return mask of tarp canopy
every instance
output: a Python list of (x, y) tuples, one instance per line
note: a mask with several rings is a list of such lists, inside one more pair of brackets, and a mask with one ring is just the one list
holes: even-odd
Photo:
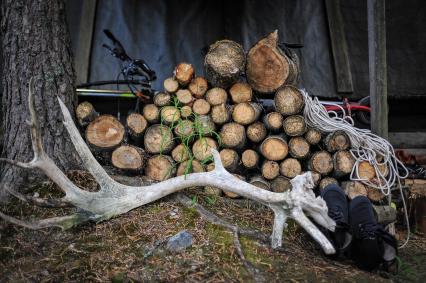
[[(115, 79), (121, 68), (118, 61), (100, 46), (108, 41), (102, 32), (103, 28), (111, 30), (124, 45), (131, 57), (145, 59), (157, 72), (158, 78), (153, 87), (161, 89), (162, 81), (171, 74), (175, 65), (183, 61), (192, 63), (199, 74), (203, 74), (203, 61), (202, 48), (220, 39), (230, 39), (241, 43), (247, 52), (258, 39), (278, 28), (281, 41), (291, 43), (301, 43), (305, 46), (297, 52), (300, 58), (302, 72), (300, 85), (316, 96), (333, 97), (340, 95), (336, 92), (336, 86), (327, 17), (324, 1), (302, 0), (271, 0), (263, 1), (241, 0), (228, 1), (220, 0), (191, 1), (187, 0), (173, 1), (148, 0), (138, 1), (122, 1), (104, 0), (98, 1), (91, 54), (89, 81)], [(424, 29), (426, 25), (426, 3), (419, 0), (409, 1), (395, 0), (386, 2), (388, 77), (388, 92), (391, 97), (426, 96), (426, 37)], [(340, 1), (347, 43), (354, 88), (354, 93), (348, 96), (358, 98), (368, 95), (368, 57), (367, 12), (366, 1), (347, 0)], [(77, 45), (82, 0), (76, 1), (69, 0), (67, 4), (67, 11), (74, 51)]]

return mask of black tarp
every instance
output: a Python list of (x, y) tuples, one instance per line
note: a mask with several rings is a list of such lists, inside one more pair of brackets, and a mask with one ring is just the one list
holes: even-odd
[[(268, 0), (264, 1), (242, 0), (229, 1), (217, 0), (191, 1), (187, 0), (173, 1), (148, 0), (138, 1), (123, 1), (104, 0), (98, 1), (90, 67), (90, 81), (114, 79), (121, 68), (118, 61), (110, 55), (100, 46), (107, 41), (101, 30), (109, 29), (122, 41), (131, 56), (144, 59), (157, 71), (158, 79), (154, 85), (157, 89), (161, 88), (163, 79), (171, 75), (174, 66), (183, 60), (194, 64), (197, 72), (203, 74), (201, 49), (219, 39), (228, 38), (241, 43), (247, 51), (259, 38), (278, 28), (282, 41), (293, 43), (304, 43), (304, 48), (298, 51), (301, 63), (301, 85), (314, 95), (329, 97), (337, 97), (326, 14), (324, 1), (314, 0)], [(395, 0), (387, 2), (387, 28), (388, 92), (391, 97), (426, 96), (426, 7), (425, 2), (419, 0), (409, 1)], [(366, 1), (346, 0), (340, 2), (343, 16), (354, 85), (353, 99), (368, 95), (368, 59)], [(74, 49), (78, 38), (81, 1), (68, 0), (67, 7), (70, 28)]]

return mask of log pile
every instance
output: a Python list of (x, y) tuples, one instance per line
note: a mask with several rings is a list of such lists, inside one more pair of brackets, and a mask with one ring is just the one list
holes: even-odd
[[(318, 191), (330, 184), (340, 183), (348, 196), (367, 195), (377, 202), (382, 198), (381, 193), (366, 187), (358, 182), (348, 180), (355, 162), (350, 150), (350, 140), (344, 132), (322, 133), (316, 129), (308, 128), (303, 115), (304, 101), (302, 94), (294, 85), (298, 76), (297, 58), (287, 56), (277, 45), (278, 38), (276, 31), (254, 45), (246, 56), (240, 44), (227, 40), (218, 41), (211, 46), (204, 60), (206, 77), (200, 76), (188, 62), (177, 65), (172, 76), (163, 82), (164, 89), (155, 96), (152, 103), (144, 105), (141, 113), (131, 113), (123, 124), (114, 117), (107, 115), (100, 115), (86, 101), (78, 106), (77, 115), (80, 126), (85, 129), (86, 140), (94, 152), (101, 151), (110, 155), (110, 163), (122, 172), (144, 174), (156, 181), (161, 181), (169, 178), (194, 172), (204, 172), (213, 170), (211, 148), (218, 149), (224, 166), (230, 172), (262, 189), (284, 192), (291, 188), (290, 180), (305, 171), (313, 171)], [(267, 110), (258, 102), (264, 93), (274, 93), (274, 110)], [(359, 165), (359, 177), (374, 180), (375, 174), (369, 163)], [(217, 195), (222, 193), (216, 188), (206, 187), (204, 191)], [(240, 76), (246, 70), (246, 81)], [(236, 194), (226, 194), (232, 198), (237, 198)]]

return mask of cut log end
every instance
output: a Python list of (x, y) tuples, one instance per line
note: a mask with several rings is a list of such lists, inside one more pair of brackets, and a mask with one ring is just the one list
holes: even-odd
[(145, 172), (147, 176), (151, 179), (155, 181), (163, 181), (172, 177), (175, 173), (175, 168), (173, 160), (169, 156), (165, 155), (154, 155), (148, 159), (146, 169), (145, 167)]
[(258, 188), (270, 191), (271, 190), (270, 183), (261, 176), (252, 176), (254, 177), (250, 178), (249, 183), (254, 186)]
[(210, 117), (211, 115), (212, 121), (216, 124), (221, 125), (229, 121), (230, 119), (230, 111), (228, 107), (224, 104), (219, 104), (221, 105), (216, 105), (212, 107)]
[(265, 38), (256, 43), (249, 51), (247, 57), (246, 74), (248, 82), (257, 92), (264, 93), (270, 93), (274, 92), (284, 84), (289, 74), (289, 61), (285, 54), (281, 50), (278, 46), (278, 37), (275, 32), (270, 34)]
[(163, 82), (164, 90), (169, 93), (175, 93), (179, 88), (179, 83), (175, 78), (171, 77), (169, 78), (168, 78)]
[(145, 155), (144, 151), (140, 148), (128, 145), (122, 145), (113, 151), (111, 158), (111, 162), (113, 166), (119, 169), (124, 171), (137, 172), (141, 172), (145, 164)]
[(174, 124), (178, 122), (181, 117), (180, 115), (180, 111), (177, 107), (173, 106), (164, 106), (163, 108), (162, 106), (160, 113), (161, 121), (166, 124)]
[(237, 81), (240, 75), (244, 71), (245, 63), (245, 54), (241, 45), (231, 40), (221, 40), (211, 45), (208, 52), (205, 57), (204, 64), (206, 76), (209, 82), (216, 87), (227, 88)]
[(188, 160), (179, 164), (178, 169), (177, 167), (176, 175), (179, 176), (186, 175), (192, 173), (198, 173), (205, 172), (205, 168), (204, 167), (199, 161), (195, 160)]
[(278, 176), (273, 180), (271, 181), (270, 186), (271, 184), (271, 189), (272, 191), (278, 193), (282, 193), (291, 190), (292, 186), (290, 181), (291, 180), (283, 176)]
[(166, 106), (171, 104), (172, 99), (170, 94), (168, 93), (163, 92), (159, 92), (154, 96), (153, 101), (156, 106), (161, 107)]
[(260, 151), (265, 158), (269, 160), (275, 161), (279, 161), (284, 159), (287, 156), (288, 152), (288, 146), (286, 141), (282, 138), (278, 136), (270, 136), (265, 139), (262, 143), (260, 147)]
[(335, 152), (339, 150), (346, 150), (350, 148), (350, 140), (347, 134), (343, 131), (335, 131), (335, 132), (328, 134), (324, 141), (327, 151), (331, 152), (331, 153)]
[(190, 91), (195, 98), (202, 98), (205, 94), (208, 88), (208, 84), (206, 79), (202, 77), (195, 77), (190, 83), (188, 86), (189, 91)]
[(348, 175), (352, 172), (355, 163), (355, 159), (349, 151), (339, 150), (341, 151), (337, 151), (333, 156), (334, 174), (337, 178), (339, 178)]
[(281, 130), (283, 125), (283, 118), (281, 114), (277, 112), (271, 112), (266, 115), (265, 116), (263, 120), (266, 127), (269, 131), (273, 132), (277, 132)]
[(242, 83), (240, 82), (235, 84), (229, 89), (229, 93), (233, 102), (234, 103), (239, 104), (237, 103), (249, 102), (252, 100), (253, 92), (251, 86), (246, 83)]
[(225, 90), (221, 88), (216, 87), (207, 91), (206, 96), (205, 96), (207, 101), (213, 106), (223, 104), (225, 104), (227, 100), (227, 94)]
[(173, 138), (173, 134), (170, 128), (164, 125), (155, 124), (149, 127), (146, 131), (144, 141), (144, 147), (147, 152), (153, 154), (163, 153), (167, 153), (171, 151), (174, 145)]
[(224, 147), (229, 148), (240, 149), (245, 145), (246, 139), (246, 132), (244, 126), (241, 125), (236, 123), (228, 123), (223, 125), (220, 134), (221, 141)]
[(330, 177), (326, 177), (322, 179), (321, 180), (319, 184), (319, 188), (322, 190), (324, 189), (329, 185), (333, 184), (338, 185), (338, 181), (334, 178)]
[(147, 122), (151, 124), (158, 123), (160, 119), (160, 109), (154, 104), (146, 104), (143, 109), (142, 114), (147, 121)]
[(247, 127), (246, 135), (249, 140), (255, 143), (258, 143), (264, 140), (267, 134), (267, 130), (264, 124), (260, 122), (255, 122)]
[(222, 163), (225, 169), (231, 172), (234, 172), (238, 167), (239, 161), (239, 157), (238, 153), (234, 150), (230, 149), (223, 149), (220, 151), (220, 155)]
[(353, 199), (358, 196), (367, 196), (367, 190), (365, 186), (361, 183), (356, 181), (344, 181), (346, 182), (342, 182), (341, 186), (348, 198), (352, 200)]
[(240, 103), (236, 105), (235, 106), (232, 112), (232, 117), (235, 122), (240, 124), (243, 125), (247, 125), (252, 123), (258, 119), (262, 110), (259, 104), (251, 103)]
[(303, 135), (306, 131), (307, 129), (305, 120), (303, 116), (299, 115), (294, 115), (287, 117), (283, 122), (283, 128), (285, 133), (289, 136), (299, 136)]
[(131, 139), (135, 142), (141, 142), (142, 140), (143, 135), (148, 125), (148, 123), (144, 117), (140, 114), (136, 113), (131, 113), (133, 114), (128, 115), (126, 119), (126, 123), (129, 135)]
[(247, 168), (248, 169), (252, 169), (257, 168), (259, 161), (259, 156), (257, 152), (253, 150), (249, 149), (246, 149), (242, 154), (241, 159), (243, 166)]
[(114, 117), (110, 115), (101, 115), (89, 124), (86, 130), (86, 139), (89, 145), (95, 150), (111, 150), (116, 148), (122, 143), (124, 138), (125, 130), (124, 126)]
[(300, 91), (296, 88), (292, 86), (285, 86), (278, 90), (276, 94), (274, 99), (274, 103), (276, 111), (284, 115), (294, 115), (300, 113), (303, 109), (304, 105), (304, 101), (303, 96)]
[(207, 115), (210, 111), (211, 107), (209, 103), (204, 99), (196, 99), (192, 106), (192, 109), (195, 114), (202, 115)]
[(280, 174), (288, 178), (293, 178), (302, 173), (302, 168), (301, 163), (296, 159), (292, 158), (288, 158), (286, 159), (280, 163)]
[(316, 145), (320, 142), (322, 137), (321, 132), (315, 129), (311, 128), (310, 129), (309, 128), (305, 134), (305, 137), (306, 141), (312, 145)]
[(174, 75), (176, 80), (178, 81), (180, 85), (186, 86), (189, 82), (190, 83), (194, 75), (194, 69), (192, 65), (188, 63), (179, 63), (181, 64), (177, 65), (174, 71)]
[(86, 101), (79, 104), (76, 110), (76, 117), (80, 126), (85, 127), (97, 117), (100, 115), (95, 111), (93, 105), (89, 102)]
[(326, 151), (319, 151), (314, 153), (310, 159), (308, 166), (310, 170), (311, 170), (315, 171), (319, 173), (323, 176), (330, 174), (333, 170), (333, 160), (330, 154)]
[(291, 138), (288, 145), (289, 149), (289, 152), (292, 157), (299, 159), (302, 159), (307, 158), (310, 152), (310, 146), (308, 142), (302, 137), (294, 137), (292, 138)]
[(187, 146), (183, 144), (179, 144), (172, 150), (171, 155), (173, 159), (174, 160), (179, 163), (186, 161), (189, 159), (190, 159), (190, 150)]
[(273, 180), (274, 179), (279, 175), (280, 171), (280, 167), (278, 163), (274, 161), (267, 160), (262, 164), (261, 171), (262, 175), (265, 179), (269, 180)]
[(183, 140), (187, 139), (193, 136), (195, 131), (194, 128), (194, 123), (190, 120), (183, 120), (177, 124), (174, 128), (174, 132), (178, 138), (179, 137), (182, 141)]
[(212, 148), (217, 150), (218, 146), (215, 140), (209, 137), (204, 137), (195, 141), (192, 147), (192, 151), (195, 158), (200, 161), (205, 161), (211, 158), (212, 158), (211, 148), (212, 150)]
[(179, 102), (183, 105), (187, 105), (193, 102), (193, 97), (190, 91), (186, 89), (179, 89), (176, 93), (176, 97)]

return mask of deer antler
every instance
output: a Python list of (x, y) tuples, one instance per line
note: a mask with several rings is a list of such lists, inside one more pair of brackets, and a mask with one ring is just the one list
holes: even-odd
[(90, 171), (100, 186), (100, 190), (96, 192), (84, 191), (73, 184), (48, 156), (43, 149), (40, 133), (34, 108), (33, 80), (31, 78), (28, 98), (31, 117), (29, 124), (31, 131), (31, 137), (34, 154), (33, 160), (27, 163), (2, 158), (0, 160), (24, 168), (32, 169), (37, 168), (41, 170), (54, 182), (58, 185), (65, 194), (62, 200), (74, 206), (78, 209), (74, 215), (44, 219), (33, 223), (29, 223), (0, 213), (0, 217), (10, 222), (32, 229), (38, 229), (55, 226), (65, 229), (87, 221), (102, 221), (127, 212), (133, 209), (189, 187), (200, 186), (210, 186), (217, 187), (225, 191), (229, 191), (261, 203), (271, 208), (274, 213), (273, 231), (271, 237), (271, 244), (273, 248), (281, 247), (283, 230), (288, 217), (292, 218), (310, 234), (321, 246), (326, 254), (333, 254), (335, 250), (331, 244), (315, 225), (305, 216), (303, 210), (321, 225), (330, 230), (334, 230), (335, 222), (327, 216), (327, 204), (320, 198), (316, 198), (312, 192), (313, 182), (310, 171), (296, 177), (292, 181), (293, 188), (290, 192), (276, 193), (260, 189), (246, 182), (240, 180), (225, 170), (221, 162), (220, 155), (216, 150), (212, 150), (215, 166), (213, 171), (201, 173), (194, 173), (169, 179), (149, 186), (136, 187), (124, 185), (112, 179), (95, 159), (78, 131), (68, 110), (59, 97), (58, 100), (64, 116), (64, 124), (76, 149), (82, 160), (84, 167)]

